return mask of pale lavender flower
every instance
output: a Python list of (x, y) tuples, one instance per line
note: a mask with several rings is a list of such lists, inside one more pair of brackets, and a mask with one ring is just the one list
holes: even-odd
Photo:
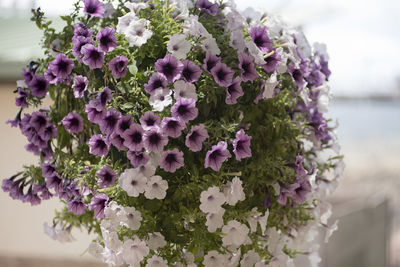
[(75, 98), (81, 98), (84, 96), (84, 92), (87, 90), (88, 86), (88, 79), (85, 77), (81, 75), (79, 75), (74, 77), (74, 82), (72, 86), (74, 93)]
[(212, 148), (207, 152), (205, 160), (204, 167), (206, 168), (210, 167), (211, 168), (215, 171), (219, 171), (224, 161), (231, 157), (231, 155), (227, 148), (228, 144), (224, 141), (220, 141), (217, 145), (212, 146)]
[(180, 120), (176, 118), (168, 117), (167, 117), (163, 119), (161, 123), (162, 132), (167, 136), (169, 136), (173, 138), (178, 138), (181, 134), (183, 129), (187, 128), (186, 127), (185, 123)]
[(260, 50), (265, 54), (269, 52), (271, 48), (273, 43), (271, 39), (269, 37), (267, 31), (267, 27), (265, 26), (259, 26), (257, 27), (252, 27), (249, 32), (250, 35), (253, 41)]
[(211, 74), (212, 74), (216, 83), (223, 87), (229, 86), (232, 82), (234, 73), (235, 72), (231, 69), (225, 64), (221, 62), (218, 62), (211, 70)]
[(72, 60), (68, 58), (65, 54), (59, 53), (54, 60), (49, 63), (49, 70), (55, 75), (57, 79), (65, 79), (71, 73), (74, 66), (74, 64)]
[(140, 124), (134, 123), (133, 123), (128, 130), (125, 131), (122, 135), (125, 141), (124, 144), (129, 150), (134, 151), (141, 151), (143, 147), (143, 133), (144, 133), (143, 129)]
[(107, 155), (109, 151), (109, 148), (110, 144), (108, 140), (102, 137), (103, 136), (99, 134), (91, 137), (91, 138), (89, 141), (90, 148), (89, 153), (95, 155), (102, 157), (103, 156)]
[(71, 133), (76, 134), (80, 133), (83, 129), (84, 126), (83, 119), (79, 114), (75, 112), (72, 112), (63, 118), (62, 123), (67, 131)]
[(189, 60), (184, 60), (186, 61), (183, 61), (182, 78), (187, 82), (190, 83), (196, 82), (200, 77), (202, 73), (202, 71), (199, 66), (198, 66), (193, 62)]
[(241, 81), (242, 81), (240, 77), (237, 77), (233, 82), (233, 83), (226, 88), (226, 96), (225, 103), (231, 105), (236, 104), (237, 102), (237, 98), (238, 98), (244, 95), (243, 90), (241, 86)]
[(159, 74), (165, 78), (169, 83), (172, 83), (180, 78), (183, 68), (183, 63), (170, 54), (167, 54), (164, 58), (160, 59), (157, 60), (155, 64), (155, 68)]
[(108, 202), (109, 202), (109, 198), (104, 194), (97, 194), (92, 198), (90, 203), (89, 206), (89, 210), (93, 210), (95, 218), (104, 218), (104, 209)]
[(49, 85), (49, 82), (42, 76), (35, 74), (32, 79), (29, 83), (28, 85), (30, 90), (31, 90), (33, 96), (38, 98), (42, 98), (43, 97), (47, 94)]
[(81, 48), (81, 52), (83, 56), (82, 58), (82, 62), (87, 65), (90, 69), (94, 69), (101, 68), (104, 63), (104, 52), (101, 51), (93, 45), (91, 44), (86, 44)]
[(145, 90), (148, 94), (152, 95), (159, 89), (166, 89), (168, 84), (167, 80), (163, 76), (158, 73), (153, 73), (148, 82), (144, 86)]
[(144, 147), (145, 147), (147, 151), (152, 152), (156, 152), (154, 153), (160, 152), (163, 150), (164, 146), (168, 144), (168, 137), (164, 134), (163, 133), (159, 127), (153, 127), (151, 128), (145, 132), (144, 137)]
[(127, 157), (130, 161), (133, 167), (136, 168), (140, 166), (144, 165), (149, 161), (149, 157), (145, 152), (141, 151), (128, 151), (127, 153)]
[(196, 102), (194, 99), (188, 98), (179, 98), (173, 106), (172, 105), (171, 112), (172, 116), (181, 120), (186, 123), (191, 120), (195, 119), (198, 115), (198, 110), (196, 107)]
[(241, 71), (241, 77), (244, 82), (251, 81), (252, 81), (258, 77), (258, 75), (254, 66), (253, 59), (254, 58), (250, 56), (243, 52), (239, 53), (238, 54), (239, 64), (239, 68)]
[(174, 173), (176, 170), (184, 166), (184, 162), (183, 153), (177, 149), (172, 149), (174, 150), (168, 150), (163, 152), (162, 154), (162, 158), (160, 166), (163, 169), (168, 172)]
[(109, 70), (111, 71), (113, 76), (118, 79), (123, 77), (127, 74), (127, 70), (128, 58), (127, 58), (124, 56), (117, 56), (110, 61), (108, 65)]
[(99, 44), (99, 49), (102, 51), (106, 53), (112, 51), (118, 44), (117, 45), (115, 34), (114, 36), (115, 29), (110, 27), (106, 27), (102, 29), (101, 29), (96, 36), (97, 39)]
[(153, 107), (153, 109), (160, 112), (164, 110), (164, 108), (172, 104), (172, 99), (171, 95), (172, 91), (171, 90), (167, 88), (168, 89), (157, 89), (154, 93), (154, 94), (150, 96), (149, 100), (149, 104)]
[(117, 125), (117, 124), (121, 117), (121, 113), (112, 108), (112, 109), (107, 110), (107, 111), (104, 117), (100, 123), (99, 122), (100, 129), (103, 134), (110, 135), (113, 133)]
[(103, 18), (104, 16), (105, 11), (104, 4), (102, 3), (98, 0), (84, 0), (84, 13), (91, 16), (96, 17)]
[(100, 169), (96, 172), (97, 180), (97, 185), (101, 188), (111, 187), (114, 184), (117, 177), (117, 173), (107, 165), (103, 165), (101, 169)]
[(211, 73), (211, 71), (217, 64), (221, 62), (221, 58), (214, 55), (209, 51), (206, 54), (203, 64), (204, 62), (203, 67), (207, 72)]
[(197, 0), (196, 3), (196, 8), (198, 8), (207, 13), (211, 15), (212, 16), (216, 16), (218, 12), (218, 4), (216, 3), (212, 3), (207, 0)]
[(152, 127), (161, 125), (160, 124), (161, 118), (157, 115), (156, 115), (151, 111), (146, 111), (139, 120), (143, 129), (148, 130)]
[(233, 149), (233, 151), (236, 157), (236, 160), (241, 161), (241, 159), (251, 157), (252, 155), (250, 146), (250, 142), (252, 138), (252, 137), (246, 134), (242, 128), (241, 130), (240, 130), (236, 133), (236, 137), (233, 142), (234, 151)]
[(208, 131), (204, 128), (204, 124), (200, 124), (192, 127), (190, 131), (186, 136), (185, 144), (190, 150), (194, 152), (201, 151), (202, 149), (202, 144), (205, 140), (209, 138)]

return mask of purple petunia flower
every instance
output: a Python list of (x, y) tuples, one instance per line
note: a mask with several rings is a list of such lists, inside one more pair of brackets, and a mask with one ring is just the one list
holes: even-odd
[(175, 148), (176, 149), (164, 151), (163, 153), (162, 153), (160, 166), (161, 168), (168, 172), (173, 173), (178, 169), (184, 166), (184, 163), (183, 152), (182, 152)]
[(216, 16), (218, 12), (218, 4), (216, 3), (213, 4), (207, 0), (197, 0), (196, 3), (196, 8), (202, 9), (201, 10), (206, 12), (212, 16)]
[(98, 110), (102, 110), (106, 108), (106, 103), (107, 105), (108, 101), (112, 99), (112, 94), (111, 90), (107, 87), (105, 87), (97, 96), (95, 100), (97, 105), (98, 105)]
[(87, 114), (88, 118), (89, 121), (93, 123), (99, 124), (103, 119), (105, 116), (105, 110), (99, 110), (98, 107), (96, 100), (92, 100), (85, 106), (85, 110)]
[(102, 18), (104, 17), (105, 9), (104, 4), (102, 3), (98, 0), (84, 0), (84, 13), (91, 16), (96, 17)]
[(143, 129), (148, 130), (153, 127), (155, 126), (159, 126), (161, 120), (159, 116), (154, 114), (152, 111), (146, 111), (139, 120)]
[(130, 161), (133, 167), (136, 168), (140, 166), (144, 165), (149, 161), (149, 157), (145, 152), (139, 151), (128, 151), (127, 153), (127, 157)]
[(114, 58), (109, 62), (108, 67), (114, 77), (118, 79), (123, 77), (127, 74), (127, 70), (128, 58), (127, 58), (124, 56), (118, 56)]
[(240, 130), (236, 133), (236, 137), (233, 142), (234, 151), (233, 149), (233, 151), (236, 157), (236, 160), (241, 161), (241, 159), (251, 157), (252, 155), (250, 146), (250, 142), (252, 138), (252, 137), (246, 134), (242, 128), (241, 130)]
[(18, 92), (19, 96), (15, 98), (15, 105), (22, 108), (26, 108), (27, 106), (27, 102), (26, 100), (29, 94), (24, 90), (20, 88), (19, 87)]
[(47, 126), (41, 129), (38, 133), (38, 134), (43, 140), (47, 141), (53, 138), (57, 137), (57, 128), (52, 124), (48, 124)]
[(42, 172), (42, 176), (45, 178), (51, 177), (56, 171), (56, 166), (54, 164), (48, 163), (43, 163), (41, 166)]
[(59, 79), (55, 76), (51, 70), (52, 69), (48, 69), (44, 72), (44, 76), (47, 81), (51, 84), (57, 84), (59, 81)]
[(49, 85), (49, 82), (42, 76), (38, 75), (34, 75), (32, 79), (29, 83), (28, 85), (30, 90), (31, 90), (33, 96), (38, 98), (42, 98), (43, 97), (47, 94)]
[(31, 126), (37, 131), (35, 132), (39, 132), (47, 126), (49, 122), (49, 120), (46, 114), (42, 112), (38, 111), (36, 111), (31, 114), (29, 121), (30, 126)]
[(158, 73), (153, 73), (148, 82), (144, 86), (145, 90), (148, 94), (153, 95), (157, 90), (158, 89), (166, 89), (168, 84), (168, 83), (164, 76), (163, 76)]
[(306, 200), (306, 195), (311, 192), (311, 187), (309, 183), (309, 182), (304, 179), (299, 179), (297, 182), (298, 187), (295, 187), (292, 193), (292, 198), (296, 203), (300, 204), (305, 202)]
[(231, 105), (236, 104), (237, 102), (237, 98), (238, 98), (244, 95), (243, 90), (241, 86), (241, 81), (242, 81), (240, 77), (236, 77), (232, 84), (227, 87), (226, 90), (226, 96), (225, 103)]
[(321, 71), (325, 76), (327, 80), (331, 74), (331, 72), (329, 68), (328, 59), (327, 61), (323, 55), (320, 55), (319, 59), (321, 60), (319, 60)]
[(185, 123), (180, 120), (176, 118), (167, 117), (163, 119), (161, 123), (162, 132), (167, 136), (169, 136), (173, 138), (178, 138), (181, 134), (182, 130), (186, 128), (186, 127)]
[(252, 57), (243, 52), (239, 52), (241, 53), (238, 53), (239, 64), (239, 68), (241, 71), (241, 77), (244, 82), (251, 81), (252, 81), (258, 77), (258, 75), (254, 66), (253, 59)]
[(180, 78), (183, 68), (183, 63), (170, 54), (167, 54), (164, 58), (160, 59), (157, 60), (155, 64), (155, 68), (159, 74), (165, 78), (169, 83), (172, 83)]
[(80, 115), (75, 112), (72, 112), (63, 118), (62, 123), (67, 131), (71, 133), (76, 134), (80, 133), (83, 129), (84, 126), (83, 119)]
[(44, 160), (50, 160), (54, 157), (54, 153), (51, 147), (49, 146), (47, 146), (47, 147), (41, 150), (41, 156), (43, 159)]
[(104, 218), (104, 209), (107, 204), (109, 200), (109, 198), (104, 194), (97, 194), (92, 198), (90, 203), (89, 206), (89, 210), (94, 210), (94, 214), (95, 218)]
[(81, 98), (84, 96), (84, 92), (87, 90), (88, 86), (88, 79), (85, 77), (81, 75), (79, 75), (74, 77), (74, 82), (72, 86), (74, 93), (75, 98)]
[(39, 155), (40, 151), (39, 147), (31, 143), (28, 144), (24, 146), (25, 150), (34, 154), (35, 155)]
[(274, 53), (266, 58), (265, 59), (266, 63), (263, 67), (266, 73), (272, 73), (276, 71), (276, 70), (280, 65), (282, 60), (280, 54), (275, 50), (274, 49)]
[(76, 59), (80, 62), (82, 62), (82, 59), (83, 55), (81, 50), (83, 46), (87, 45), (88, 44), (94, 44), (94, 41), (90, 38), (82, 36), (76, 36), (78, 37), (73, 37), (72, 41), (73, 43), (72, 53)]
[(186, 136), (185, 144), (191, 151), (196, 152), (201, 151), (202, 149), (202, 144), (205, 140), (209, 138), (208, 132), (207, 131), (204, 126), (204, 124), (200, 124), (192, 127), (190, 131)]
[(117, 177), (117, 173), (107, 165), (103, 165), (101, 169), (100, 169), (96, 172), (97, 180), (97, 185), (101, 188), (111, 187), (114, 183)]
[(107, 110), (107, 111), (104, 117), (99, 124), (101, 132), (104, 134), (108, 135), (107, 136), (111, 135), (114, 131), (117, 125), (117, 124), (121, 117), (121, 113), (112, 108), (112, 109)]
[(209, 51), (206, 54), (206, 56), (203, 63), (203, 67), (207, 72), (211, 73), (211, 69), (215, 67), (217, 64), (221, 62), (221, 58), (218, 57), (214, 55)]
[(179, 98), (173, 106), (172, 105), (171, 112), (172, 116), (181, 120), (186, 123), (191, 120), (195, 119), (198, 115), (198, 110), (196, 107), (196, 102), (194, 99), (188, 98)]
[(193, 62), (189, 60), (186, 60), (183, 62), (182, 77), (186, 82), (191, 83), (196, 82), (200, 77), (202, 73), (202, 71), (200, 67), (198, 66)]
[(301, 90), (304, 86), (306, 82), (304, 78), (304, 72), (300, 69), (295, 69), (293, 65), (291, 64), (288, 69), (290, 74), (291, 74), (293, 80), (296, 84), (298, 86), (298, 90)]
[(227, 148), (227, 144), (225, 141), (221, 141), (216, 145), (212, 146), (212, 148), (207, 152), (205, 160), (204, 167), (206, 168), (210, 167), (211, 168), (215, 171), (219, 171), (224, 161), (231, 157), (231, 155)]
[(30, 69), (31, 70), (27, 71), (24, 69), (23, 68), (21, 73), (24, 78), (24, 80), (27, 86), (30, 82), (31, 82), (34, 76), (34, 72)]
[(134, 123), (133, 123), (128, 130), (125, 131), (122, 135), (125, 141), (124, 144), (129, 150), (134, 151), (141, 151), (143, 147), (143, 133), (144, 133), (143, 129), (140, 124)]
[(145, 132), (144, 137), (144, 146), (148, 152), (160, 152), (163, 150), (164, 146), (168, 144), (168, 137), (164, 134), (162, 132), (159, 127), (153, 127), (151, 128)]
[(89, 153), (95, 155), (102, 157), (107, 155), (109, 151), (109, 148), (110, 144), (108, 140), (102, 137), (103, 136), (99, 134), (91, 137), (91, 138), (89, 141), (89, 147), (90, 145)]
[(91, 29), (90, 29), (85, 25), (82, 23), (78, 24), (75, 24), (74, 27), (74, 36), (73, 38), (80, 36), (87, 38), (93, 37), (92, 36), (93, 34)]
[(52, 73), (52, 74), (56, 76), (57, 79), (65, 79), (71, 73), (73, 68), (74, 68), (74, 64), (72, 60), (68, 58), (65, 54), (59, 53), (54, 60), (49, 63), (49, 69)]
[(116, 132), (115, 131), (112, 135), (111, 133), (110, 140), (111, 144), (115, 146), (118, 150), (122, 150), (120, 151), (126, 150), (126, 147), (122, 144), (126, 141), (125, 140), (121, 135)]
[(252, 27), (249, 32), (250, 35), (253, 41), (262, 52), (266, 54), (267, 53), (269, 52), (271, 48), (273, 43), (271, 39), (269, 37), (267, 31), (267, 27), (265, 26), (260, 26), (256, 27)]
[(234, 73), (235, 72), (231, 69), (225, 64), (221, 62), (218, 62), (211, 70), (211, 74), (212, 74), (216, 83), (223, 87), (227, 87), (228, 86), (232, 83)]
[(120, 135), (122, 135), (125, 131), (129, 129), (134, 122), (132, 116), (128, 114), (122, 116), (117, 123), (115, 131), (117, 133)]
[(62, 180), (59, 174), (55, 172), (53, 172), (53, 174), (47, 177), (46, 178), (46, 187), (50, 189), (52, 188), (57, 192), (59, 192), (61, 183), (62, 183)]
[(92, 44), (86, 44), (81, 48), (81, 52), (83, 56), (82, 58), (82, 62), (87, 65), (88, 65), (90, 69), (94, 69), (101, 68), (104, 62), (104, 53), (97, 48)]
[(76, 215), (80, 215), (86, 212), (86, 206), (81, 199), (75, 199), (68, 202), (68, 210), (74, 214)]
[(97, 33), (96, 37), (99, 44), (99, 48), (101, 51), (106, 53), (112, 51), (118, 45), (116, 41), (116, 38), (114, 34), (115, 33), (115, 29), (110, 27), (106, 27), (102, 29)]

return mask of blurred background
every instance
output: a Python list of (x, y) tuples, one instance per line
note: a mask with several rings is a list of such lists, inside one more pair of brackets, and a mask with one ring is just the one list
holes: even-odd
[[(330, 105), (329, 116), (339, 121), (338, 133), (346, 165), (344, 177), (338, 189), (330, 200), (333, 205), (333, 220), (339, 218), (339, 228), (327, 246), (321, 240), (323, 267), (367, 267), (400, 266), (400, 225), (399, 199), (400, 187), (400, 62), (400, 15), (400, 1), (396, 0), (267, 0), (251, 0), (251, 6), (254, 10), (280, 14), (291, 24), (302, 28), (310, 43), (322, 42), (327, 44), (332, 74), (330, 82), (334, 98)], [(30, 59), (41, 56), (39, 44), (41, 34), (29, 20), (31, 8), (41, 7), (49, 18), (69, 12), (73, 0), (58, 1), (50, 0), (0, 0), (0, 137), (0, 179), (10, 177), (24, 164), (35, 163), (36, 159), (24, 149), (25, 139), (17, 129), (3, 123), (14, 117), (18, 110), (14, 105), (15, 79), (21, 79), (20, 70)], [(91, 239), (83, 233), (73, 232), (77, 242), (66, 244), (57, 243), (43, 234), (43, 222), (50, 222), (57, 205), (56, 201), (48, 201), (41, 205), (33, 207), (11, 199), (4, 193), (0, 191), (0, 206), (2, 213), (0, 224), (0, 266), (63, 266), (58, 259), (63, 259), (63, 263), (72, 262), (78, 267), (78, 260), (82, 266), (99, 266), (88, 262), (93, 259), (84, 252)], [(243, 10), (247, 8), (250, 2), (245, 0), (236, 0), (238, 7)], [(62, 25), (59, 20), (55, 20), (54, 25)]]

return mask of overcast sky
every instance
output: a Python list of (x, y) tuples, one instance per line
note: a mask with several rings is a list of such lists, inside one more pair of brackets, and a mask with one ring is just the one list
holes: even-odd
[[(400, 34), (400, 0), (276, 0), (235, 0), (240, 9), (245, 9), (249, 4), (257, 10), (279, 13), (290, 23), (302, 26), (311, 43), (316, 41), (326, 43), (331, 59), (330, 63), (332, 71), (331, 86), (334, 94), (341, 95), (387, 94), (400, 92)], [(17, 8), (28, 8), (32, 2), (41, 6), (44, 11), (58, 14), (68, 12), (74, 0), (39, 0), (35, 1), (25, 0), (0, 0), (0, 9), (8, 8), (13, 5)]]

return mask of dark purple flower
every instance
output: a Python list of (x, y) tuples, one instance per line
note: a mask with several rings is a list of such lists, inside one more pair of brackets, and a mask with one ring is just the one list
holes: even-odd
[(95, 100), (97, 105), (97, 109), (100, 110), (102, 110), (106, 108), (106, 104), (107, 104), (109, 100), (111, 100), (113, 96), (111, 91), (108, 87), (104, 87), (102, 91), (98, 94)]
[(117, 173), (107, 165), (103, 165), (103, 167), (96, 172), (97, 178), (97, 185), (101, 188), (111, 187), (114, 184), (117, 177)]
[(95, 218), (104, 218), (104, 209), (107, 204), (109, 200), (109, 198), (104, 194), (97, 194), (92, 198), (90, 203), (89, 206), (89, 210), (94, 210), (94, 214)]
[(252, 138), (252, 137), (246, 134), (242, 128), (241, 130), (240, 130), (236, 133), (236, 137), (233, 142), (234, 151), (233, 149), (233, 151), (236, 157), (236, 160), (241, 161), (241, 159), (251, 157), (252, 155), (250, 146), (250, 142)]
[(231, 69), (225, 64), (221, 62), (218, 62), (211, 70), (211, 74), (212, 74), (216, 83), (223, 87), (227, 87), (228, 86), (232, 83), (234, 73), (235, 72)]
[(208, 131), (204, 128), (204, 124), (200, 124), (192, 127), (190, 131), (186, 136), (185, 144), (190, 150), (194, 152), (201, 151), (202, 149), (202, 144), (205, 140), (209, 138)]
[(182, 130), (186, 128), (186, 124), (180, 120), (176, 118), (167, 117), (163, 119), (161, 123), (162, 132), (167, 136), (169, 136), (173, 138), (178, 138), (181, 134)]
[(15, 105), (21, 107), (21, 108), (25, 108), (27, 107), (27, 103), (26, 98), (27, 98), (29, 94), (24, 90), (20, 88), (19, 87), (18, 92), (19, 96), (15, 98)]
[(269, 52), (271, 48), (273, 43), (271, 39), (269, 37), (267, 31), (267, 27), (265, 26), (259, 26), (257, 27), (252, 27), (249, 32), (250, 35), (252, 39), (259, 49), (265, 54)]
[(196, 82), (200, 77), (202, 73), (202, 71), (200, 67), (198, 66), (193, 62), (189, 60), (186, 60), (183, 62), (182, 77), (186, 82), (191, 83)]
[(81, 49), (81, 54), (83, 55), (82, 60), (83, 63), (89, 66), (90, 69), (94, 69), (101, 68), (104, 63), (104, 52), (101, 51), (93, 45), (91, 44), (85, 44)]
[(109, 148), (110, 144), (108, 140), (102, 137), (103, 136), (99, 134), (91, 137), (91, 138), (89, 141), (90, 148), (89, 153), (95, 155), (102, 157), (107, 155), (109, 151)]
[(88, 80), (86, 77), (79, 75), (74, 77), (74, 82), (72, 86), (74, 93), (75, 98), (81, 98), (84, 96), (84, 92), (87, 90), (88, 86)]
[(75, 112), (72, 112), (63, 118), (62, 123), (67, 131), (71, 133), (76, 134), (80, 133), (83, 129), (84, 126), (83, 119), (79, 114)]
[(268, 187), (266, 187), (265, 190), (264, 204), (264, 208), (267, 209), (272, 205), (272, 200), (271, 195), (269, 191)]
[(127, 157), (130, 161), (133, 167), (136, 168), (142, 165), (144, 165), (149, 161), (149, 157), (145, 152), (139, 151), (128, 151), (127, 153)]
[(241, 71), (241, 77), (244, 82), (251, 81), (252, 81), (258, 77), (258, 75), (254, 66), (253, 59), (254, 58), (250, 56), (243, 52), (239, 52), (241, 53), (238, 53), (239, 64), (239, 68)]
[(54, 157), (54, 153), (51, 147), (52, 146), (49, 146), (45, 147), (45, 148), (41, 150), (41, 156), (43, 159), (44, 160), (50, 160)]
[(168, 84), (168, 83), (164, 76), (163, 76), (158, 73), (153, 73), (148, 82), (144, 86), (145, 90), (148, 94), (153, 95), (157, 90), (158, 89), (166, 89)]
[(227, 87), (226, 90), (226, 96), (225, 103), (231, 105), (236, 104), (237, 102), (237, 98), (238, 98), (244, 95), (243, 90), (241, 86), (241, 81), (242, 81), (240, 77), (236, 77), (232, 84)]
[(83, 37), (88, 38), (92, 37), (92, 31), (87, 26), (82, 23), (78, 24), (75, 24), (74, 27), (74, 37), (82, 36)]
[(86, 206), (81, 199), (75, 199), (68, 202), (68, 210), (74, 214), (76, 215), (80, 215), (86, 212)]
[(181, 120), (186, 123), (191, 120), (195, 119), (198, 115), (198, 110), (196, 107), (196, 102), (194, 99), (188, 98), (179, 98), (173, 106), (172, 105), (171, 112), (172, 116)]
[(57, 128), (52, 124), (48, 124), (47, 126), (41, 129), (38, 133), (38, 134), (43, 140), (47, 141), (53, 138), (56, 138), (57, 136)]
[(117, 124), (121, 117), (121, 113), (112, 108), (112, 109), (107, 110), (107, 111), (102, 121), (99, 123), (100, 129), (103, 134), (110, 135), (113, 133), (116, 128)]
[(112, 51), (118, 45), (116, 41), (116, 38), (114, 34), (115, 33), (115, 29), (110, 27), (105, 27), (98, 32), (96, 36), (97, 39), (99, 44), (99, 49), (104, 52), (106, 53)]
[(102, 3), (98, 0), (84, 0), (84, 13), (94, 17), (98, 17), (102, 18), (104, 17), (105, 9), (104, 4)]
[(141, 151), (143, 147), (143, 133), (144, 133), (143, 129), (140, 124), (134, 123), (133, 123), (128, 130), (125, 131), (122, 135), (125, 141), (123, 145), (132, 151)]
[(98, 107), (96, 100), (92, 100), (85, 106), (85, 110), (87, 114), (88, 118), (89, 121), (93, 123), (99, 124), (103, 119), (105, 116), (105, 110), (99, 110)]
[(164, 58), (160, 59), (157, 60), (155, 64), (155, 68), (159, 74), (165, 78), (169, 83), (172, 83), (180, 78), (183, 68), (183, 63), (170, 54), (167, 54)]
[(127, 114), (123, 116), (122, 116), (117, 123), (115, 131), (120, 135), (122, 135), (125, 131), (129, 129), (134, 122), (132, 116), (128, 114)]
[(288, 68), (288, 70), (291, 75), (293, 80), (296, 84), (298, 86), (298, 90), (304, 89), (303, 88), (306, 82), (304, 78), (305, 75), (307, 71), (307, 67), (303, 67), (306, 65), (304, 64), (300, 64), (300, 68), (298, 69), (295, 68), (294, 64), (290, 64)]
[(196, 3), (196, 8), (202, 9), (201, 10), (206, 12), (212, 16), (216, 16), (218, 12), (218, 4), (216, 3), (213, 4), (207, 0), (197, 0)]
[(26, 85), (28, 85), (32, 80), (34, 76), (34, 72), (30, 70), (28, 71), (27, 71), (24, 69), (23, 68), (21, 74), (23, 75)]
[(39, 155), (40, 151), (38, 146), (37, 146), (32, 143), (30, 143), (24, 146), (25, 150), (34, 154), (35, 155)]
[(41, 150), (47, 147), (48, 146), (48, 142), (41, 137), (40, 135), (36, 134), (29, 140), (29, 141), (39, 148)]
[(315, 88), (321, 85), (322, 85), (325, 80), (325, 75), (316, 67), (314, 67), (311, 71), (306, 78), (307, 81), (310, 88)]
[(212, 68), (214, 68), (217, 64), (221, 62), (221, 58), (218, 57), (214, 55), (209, 51), (208, 51), (204, 60), (203, 68), (208, 72), (211, 73)]
[(68, 58), (65, 54), (59, 53), (54, 60), (49, 63), (49, 68), (53, 74), (54, 75), (59, 79), (65, 79), (71, 73), (73, 68), (74, 68), (74, 64), (72, 60)]
[(204, 167), (206, 168), (210, 167), (211, 168), (215, 171), (219, 171), (224, 161), (231, 157), (231, 155), (227, 148), (227, 144), (225, 141), (221, 141), (216, 145), (212, 146), (212, 148), (207, 152), (205, 160)]
[(159, 116), (154, 114), (152, 111), (146, 111), (139, 120), (143, 129), (148, 130), (152, 127), (157, 126), (159, 126), (161, 120)]
[(47, 126), (49, 122), (49, 120), (46, 114), (39, 111), (36, 111), (32, 113), (29, 121), (30, 126), (31, 126), (38, 132), (39, 132)]
[(60, 189), (60, 186), (62, 182), (62, 180), (59, 174), (55, 172), (53, 172), (53, 174), (47, 177), (46, 178), (46, 187), (50, 189), (53, 188), (57, 193)]
[(48, 92), (49, 82), (42, 76), (38, 75), (34, 75), (32, 79), (29, 83), (28, 85), (34, 97), (40, 98), (44, 97), (47, 93)]
[(125, 141), (123, 137), (119, 134), (117, 132), (113, 132), (115, 133), (111, 134), (110, 139), (111, 144), (115, 146), (118, 150), (126, 150), (126, 148), (123, 144)]
[(118, 79), (123, 77), (127, 74), (127, 70), (128, 58), (127, 58), (124, 56), (117, 56), (110, 61), (108, 65), (109, 69), (112, 73), (114, 77)]
[(266, 63), (263, 67), (266, 73), (272, 73), (276, 71), (276, 70), (280, 65), (282, 61), (280, 54), (275, 50), (274, 49), (274, 53), (266, 58), (265, 59)]
[(89, 38), (82, 36), (77, 36), (72, 39), (73, 44), (72, 53), (79, 62), (82, 62), (82, 59), (83, 55), (81, 50), (83, 46), (87, 45), (88, 44), (94, 44), (94, 41), (90, 38)]
[(52, 69), (48, 69), (44, 72), (44, 76), (47, 81), (51, 84), (56, 84), (60, 81), (59, 80), (56, 75), (54, 75), (52, 71), (50, 70)]
[(45, 184), (43, 185), (34, 184), (33, 188), (33, 192), (36, 194), (40, 194), (41, 199), (46, 200), (47, 200), (54, 196), (52, 195), (48, 189)]
[(182, 152), (175, 148), (176, 149), (164, 151), (163, 153), (162, 153), (160, 166), (161, 168), (168, 172), (173, 173), (178, 169), (184, 166), (184, 163), (183, 152)]
[(159, 127), (153, 127), (151, 128), (145, 132), (144, 137), (144, 146), (148, 152), (160, 152), (163, 150), (164, 146), (168, 144), (168, 137), (164, 134), (162, 132)]
[(53, 175), (56, 171), (56, 166), (54, 164), (48, 163), (43, 163), (41, 166), (42, 172), (42, 176), (45, 178), (47, 178)]

